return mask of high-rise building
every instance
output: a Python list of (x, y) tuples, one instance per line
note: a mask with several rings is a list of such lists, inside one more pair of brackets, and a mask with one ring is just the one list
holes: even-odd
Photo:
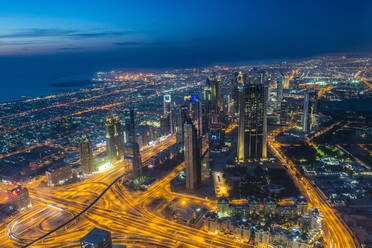
[(168, 115), (170, 113), (171, 101), (171, 95), (164, 95), (163, 100), (163, 113), (164, 115)]
[(306, 91), (304, 95), (303, 109), (302, 124), (302, 128), (304, 132), (308, 132), (313, 130), (314, 128), (314, 115), (316, 111), (317, 105), (316, 91)]
[(111, 118), (106, 118), (105, 122), (106, 132), (106, 149), (107, 155), (110, 161), (116, 160), (115, 159), (115, 152), (116, 150), (114, 138), (114, 126), (113, 119)]
[(113, 117), (114, 129), (114, 140), (117, 152), (116, 150), (116, 152), (120, 158), (123, 156), (124, 144), (124, 133), (122, 128), (120, 116), (116, 115)]
[(197, 132), (194, 126), (191, 122), (184, 123), (184, 135), (185, 139), (184, 144), (184, 149), (186, 168), (186, 190), (192, 191), (196, 189), (201, 183), (201, 166), (200, 141), (197, 135)]
[(125, 143), (125, 150), (124, 152), (125, 156), (125, 161), (131, 162), (134, 177), (138, 177), (142, 176), (142, 166), (140, 152), (139, 144), (138, 144), (136, 139), (135, 122), (135, 113), (133, 109), (132, 109), (125, 111), (125, 118), (124, 116), (125, 124), (125, 129), (124, 133), (125, 133), (124, 137)]
[(86, 173), (90, 173), (94, 172), (94, 166), (93, 153), (92, 144), (90, 140), (89, 140), (87, 136), (84, 136), (81, 141), (80, 146), (80, 156), (81, 166), (85, 174)]
[(217, 77), (209, 77), (206, 84), (210, 87), (210, 91), (211, 97), (210, 95), (211, 105), (211, 110), (217, 112), (218, 112), (219, 105), (220, 89), (219, 85), (219, 81)]
[(162, 136), (168, 135), (171, 131), (170, 118), (170, 114), (165, 115), (161, 116), (160, 121), (160, 132)]
[(237, 160), (239, 163), (243, 163), (251, 161), (255, 161), (267, 158), (267, 120), (266, 116), (267, 108), (266, 104), (267, 100), (267, 88), (263, 83), (262, 85), (262, 79), (259, 81), (240, 82), (239, 87), (239, 120), (238, 139)]
[(289, 108), (287, 100), (286, 101), (285, 99), (280, 102), (280, 125), (287, 125), (289, 122)]
[(132, 170), (134, 178), (135, 177), (141, 177), (142, 175), (142, 164), (141, 160), (139, 144), (137, 142), (133, 143), (129, 143), (131, 142), (125, 144), (125, 161), (129, 162), (131, 165)]
[(80, 240), (81, 248), (112, 248), (113, 246), (112, 242), (111, 233), (105, 230), (97, 228), (95, 228), (91, 231), (85, 236)]
[(184, 126), (185, 122), (190, 120), (187, 106), (182, 106), (179, 108), (178, 109), (176, 117), (177, 118), (176, 131), (176, 137), (177, 143), (183, 143), (184, 141)]
[(135, 121), (135, 114), (134, 109), (129, 109), (131, 110), (126, 110), (124, 113), (124, 136), (124, 142), (127, 143), (135, 143), (136, 141)]
[(277, 101), (280, 103), (283, 99), (283, 82), (282, 80), (278, 80), (277, 83)]

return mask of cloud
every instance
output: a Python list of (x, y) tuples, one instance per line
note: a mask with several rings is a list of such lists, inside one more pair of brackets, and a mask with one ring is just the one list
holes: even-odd
[(138, 45), (147, 46), (158, 46), (167, 45), (171, 44), (169, 42), (161, 41), (148, 42), (134, 41), (125, 41), (121, 42), (117, 42), (113, 43), (114, 45), (126, 47), (124, 46), (140, 46)]
[(84, 48), (74, 47), (61, 47), (63, 48), (59, 48), (59, 50), (68, 50), (66, 51), (71, 50), (81, 50)]
[(136, 33), (132, 31), (97, 31), (95, 32), (78, 30), (68, 29), (45, 29), (33, 28), (31, 29), (27, 29), (17, 32), (10, 33), (6, 34), (0, 34), (0, 39), (11, 38), (29, 38), (52, 37), (59, 37), (82, 38), (95, 38), (99, 37), (118, 36), (123, 36), (132, 34)]
[(126, 42), (118, 42), (114, 43), (115, 45), (122, 46), (128, 46), (141, 45), (145, 43), (142, 42), (128, 41)]

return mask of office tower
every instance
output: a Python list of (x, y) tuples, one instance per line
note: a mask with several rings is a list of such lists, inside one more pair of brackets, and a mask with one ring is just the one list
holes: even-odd
[(86, 173), (90, 173), (94, 172), (94, 168), (93, 153), (92, 144), (90, 140), (89, 140), (87, 136), (83, 136), (83, 137), (80, 144), (80, 156), (81, 166), (85, 174)]
[(117, 115), (116, 114), (113, 118), (114, 130), (114, 140), (116, 149), (116, 153), (117, 153), (119, 158), (121, 158), (123, 156), (124, 144), (124, 134), (121, 123), (120, 117)]
[(171, 101), (171, 95), (164, 95), (163, 98), (163, 113), (164, 115), (168, 115), (170, 113)]
[(125, 161), (130, 162), (131, 164), (134, 177), (138, 177), (142, 176), (142, 166), (139, 145), (136, 140), (135, 121), (135, 113), (133, 109), (130, 109), (125, 111), (124, 120), (125, 121), (124, 136), (125, 145), (124, 152), (124, 157)]
[(196, 128), (197, 130), (198, 136), (202, 136), (203, 132), (203, 108), (202, 101), (200, 101), (198, 97), (194, 96), (191, 96), (190, 99), (189, 98), (187, 102), (188, 106), (188, 113), (189, 117)]
[(171, 107), (171, 108), (170, 112), (171, 111), (169, 115), (170, 126), (170, 130), (172, 134), (176, 134), (177, 119), (177, 115), (178, 109), (177, 107)]
[(105, 124), (106, 130), (106, 147), (107, 155), (110, 161), (112, 161), (116, 160), (117, 155), (116, 152), (116, 147), (114, 135), (115, 131), (113, 120), (112, 118), (106, 118)]
[(121, 159), (123, 155), (124, 143), (124, 137), (120, 121), (120, 117), (119, 116), (115, 116), (112, 118), (106, 118), (105, 124), (106, 128), (106, 148), (108, 157), (111, 162), (116, 161)]
[(207, 85), (210, 89), (210, 93), (211, 109), (213, 111), (218, 111), (219, 104), (220, 91), (218, 78), (216, 77), (211, 77), (207, 78)]
[(80, 240), (81, 248), (112, 248), (113, 246), (112, 242), (111, 233), (105, 230), (100, 229), (98, 228), (94, 228), (94, 229), (81, 239)]
[(316, 91), (311, 90), (313, 91), (309, 91), (305, 92), (304, 96), (303, 107), (302, 128), (304, 132), (312, 131), (314, 127), (314, 116), (317, 106), (317, 100)]
[(267, 158), (267, 123), (266, 114), (267, 108), (266, 104), (267, 98), (267, 88), (261, 82), (251, 82), (240, 83), (239, 92), (239, 119), (238, 140), (237, 161), (240, 163), (244, 163), (250, 161), (255, 161)]
[(285, 99), (280, 102), (280, 125), (287, 125), (289, 122), (289, 108), (287, 100), (286, 101)]
[(170, 114), (166, 114), (168, 115), (164, 115), (160, 117), (160, 132), (162, 136), (168, 135), (171, 131), (170, 124)]
[(186, 168), (186, 190), (192, 191), (196, 189), (201, 183), (201, 164), (200, 155), (201, 157), (200, 150), (200, 141), (197, 135), (197, 132), (194, 126), (191, 122), (186, 122), (184, 125), (184, 149)]
[(126, 110), (124, 113), (124, 136), (124, 142), (127, 143), (135, 143), (136, 141), (135, 121), (135, 113), (133, 109), (129, 109), (131, 110)]
[(140, 152), (139, 144), (137, 142), (133, 143), (129, 142), (125, 144), (125, 157), (124, 159), (125, 161), (130, 163), (134, 177), (141, 177), (142, 175), (142, 163), (141, 159)]
[(182, 106), (178, 109), (176, 119), (177, 117), (176, 133), (176, 137), (177, 143), (183, 143), (184, 141), (184, 126), (185, 122), (190, 120), (187, 106)]
[(277, 101), (280, 103), (283, 99), (283, 84), (282, 80), (278, 80), (277, 83)]

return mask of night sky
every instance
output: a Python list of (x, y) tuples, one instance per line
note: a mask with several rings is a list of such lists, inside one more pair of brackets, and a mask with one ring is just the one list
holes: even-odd
[(50, 80), (66, 75), (91, 73), (98, 70), (121, 68), (165, 68), (197, 66), (218, 63), (229, 63), (259, 60), (306, 57), (314, 55), (353, 51), (371, 51), (372, 43), (372, 0), (356, 0), (344, 1), (316, 0), (310, 1), (262, 0), (258, 1), (242, 0), (216, 1), (206, 0), (99, 0), (23, 0), (1, 0), (0, 13), (0, 70), (3, 80)]

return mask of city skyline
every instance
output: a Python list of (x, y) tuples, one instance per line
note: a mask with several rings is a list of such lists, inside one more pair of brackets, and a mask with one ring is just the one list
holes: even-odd
[(333, 248), (372, 248), (372, 180), (372, 28), (372, 2), (367, 0), (345, 1), (243, 0), (137, 1), (39, 0), (33, 1), (13, 0), (0, 7), (0, 194), (0, 248)]
[[(104, 1), (93, 5), (88, 1), (75, 1), (61, 2), (16, 0), (2, 5), (0, 12), (0, 64), (2, 64), (2, 78), (4, 82), (12, 81), (17, 87), (10, 85), (0, 94), (0, 101), (15, 100), (22, 96), (37, 96), (34, 86), (43, 94), (51, 88), (46, 89), (49, 84), (68, 81), (77, 76), (86, 80), (96, 71), (127, 68), (140, 70), (190, 67), (229, 63), (229, 64), (278, 59), (296, 59), (312, 56), (346, 52), (371, 52), (372, 34), (368, 24), (372, 22), (371, 5), (369, 0), (347, 1), (286, 1), (282, 3), (272, 0), (248, 2), (240, 0), (233, 3), (225, 1), (188, 1), (183, 3), (172, 1), (146, 1), (140, 4), (135, 1)], [(16, 99), (10, 96), (18, 95)]]

